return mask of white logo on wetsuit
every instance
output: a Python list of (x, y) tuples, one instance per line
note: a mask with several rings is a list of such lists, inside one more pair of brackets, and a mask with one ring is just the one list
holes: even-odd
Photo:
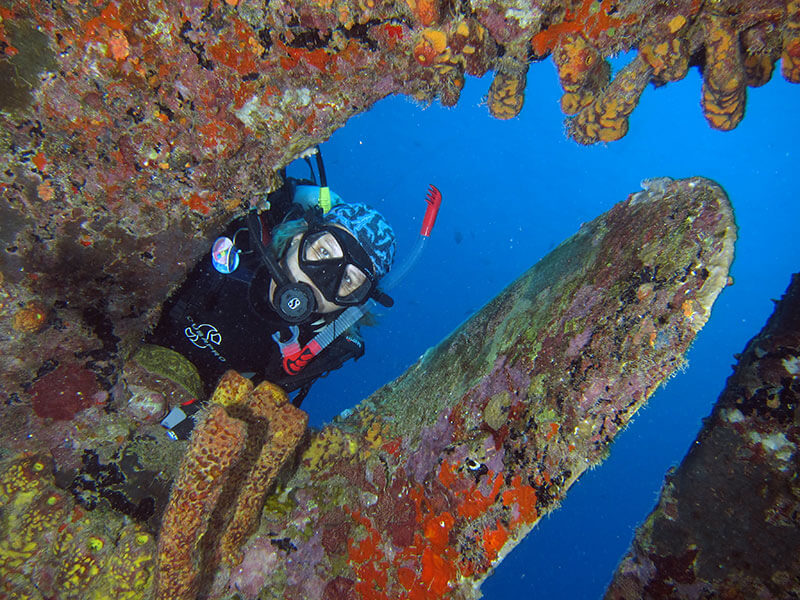
[(221, 334), (215, 326), (206, 323), (198, 325), (193, 322), (190, 326), (185, 328), (184, 332), (190, 342), (199, 348), (205, 348), (221, 344), (222, 338)]

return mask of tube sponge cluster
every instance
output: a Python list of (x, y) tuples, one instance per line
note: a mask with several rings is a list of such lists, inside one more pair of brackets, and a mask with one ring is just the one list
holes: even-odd
[(198, 423), (178, 477), (173, 486), (169, 504), (162, 520), (158, 546), (158, 561), (157, 598), (161, 600), (195, 599), (198, 591), (199, 566), (196, 562), (200, 542), (205, 531), (218, 498), (229, 475), (232, 463), (244, 447), (245, 427), (243, 423), (227, 415), (225, 409), (219, 405), (212, 405), (202, 420)]
[(163, 517), (158, 541), (157, 598), (161, 600), (189, 600), (195, 598), (203, 583), (203, 577), (221, 562), (230, 564), (241, 559), (240, 549), (257, 520), (265, 498), (280, 470), (289, 460), (306, 433), (307, 414), (291, 405), (283, 389), (265, 382), (254, 389), (250, 381), (231, 371), (224, 375), (213, 395), (209, 408), (197, 424), (171, 492), (169, 503)]
[(221, 539), (221, 554), (223, 562), (229, 566), (241, 561), (241, 547), (256, 525), (265, 496), (281, 469), (289, 460), (305, 434), (308, 420), (307, 413), (288, 403), (284, 390), (268, 383), (262, 383), (252, 392), (247, 405), (253, 416), (257, 427), (263, 421), (268, 428), (269, 439), (261, 448), (248, 474), (242, 482), (238, 490), (230, 521)]

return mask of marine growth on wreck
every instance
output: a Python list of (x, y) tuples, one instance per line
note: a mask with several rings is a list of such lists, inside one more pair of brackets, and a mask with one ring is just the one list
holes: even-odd
[(608, 600), (672, 598), (694, 598), (705, 594), (756, 597), (792, 597), (800, 591), (798, 552), (800, 537), (797, 522), (800, 493), (796, 483), (798, 471), (798, 417), (800, 393), (800, 275), (796, 274), (766, 325), (747, 345), (714, 408), (680, 467), (669, 473), (656, 508), (639, 530), (630, 550), (621, 563), (605, 596)]
[[(192, 396), (197, 382), (169, 359), (136, 347), (141, 334), (157, 317), (159, 305), (190, 269), (220, 225), (274, 188), (278, 169), (387, 95), (401, 93), (424, 103), (457, 104), (466, 76), (493, 75), (486, 84), (488, 113), (501, 120), (521, 114), (528, 72), (547, 58), (555, 63), (568, 136), (582, 145), (621, 139), (644, 87), (677, 81), (693, 66), (702, 70), (701, 109), (711, 127), (729, 131), (744, 117), (747, 88), (767, 83), (776, 67), (790, 83), (800, 80), (800, 2), (612, 2), (605, 0), (516, 4), (503, 1), (464, 3), (420, 1), (144, 3), (113, 0), (94, 4), (6, 1), (0, 9), (0, 318), (1, 517), (0, 590), (9, 597), (141, 598), (173, 594), (161, 584), (166, 570), (189, 598), (202, 585), (215, 597), (281, 593), (313, 597), (469, 597), (498, 561), (557, 502), (583, 469), (602, 458), (611, 439), (659, 382), (675, 369), (724, 282), (734, 231), (721, 188), (702, 179), (656, 182), (560, 247), (551, 260), (580, 255), (586, 272), (542, 288), (553, 269), (541, 264), (468, 324), (488, 345), (468, 348), (458, 331), (418, 366), (441, 377), (432, 388), (419, 383), (413, 369), (333, 425), (305, 439), (303, 414), (286, 414), (279, 399), (263, 410), (296, 428), (296, 441), (279, 446), (289, 464), (299, 450), (299, 469), (267, 499), (280, 466), (259, 458), (271, 434), (252, 435), (253, 412), (218, 402), (196, 434), (197, 452), (159, 442), (158, 414)], [(243, 492), (235, 468), (226, 485), (197, 505), (218, 511), (187, 529), (188, 544), (234, 538), (226, 555), (166, 556), (167, 541), (185, 522), (165, 517), (201, 471), (199, 455), (259, 476), (262, 488)], [(674, 205), (654, 199), (674, 198), (698, 232), (704, 258), (689, 259), (676, 231), (674, 247), (642, 250), (669, 233), (641, 227), (640, 253), (612, 272), (580, 244), (594, 235), (606, 253), (633, 251), (628, 234), (592, 230)], [(559, 309), (552, 316), (528, 312), (524, 292)], [(537, 367), (551, 357), (570, 378), (560, 382)], [(242, 490), (242, 506), (266, 502), (261, 521), (231, 502)], [(630, 64), (612, 74), (608, 58), (633, 50)], [(448, 351), (462, 363), (458, 372), (445, 370), (436, 354)], [(630, 352), (630, 361), (610, 354), (610, 344)], [(657, 213), (656, 224), (667, 227), (674, 215)], [(217, 453), (205, 448), (223, 438), (231, 440)], [(518, 351), (504, 346), (519, 328)], [(647, 306), (649, 320), (630, 316)], [(209, 567), (204, 581), (196, 580), (199, 567)], [(430, 400), (425, 409), (407, 398)]]
[[(112, 434), (132, 424), (114, 414), (96, 421), (106, 426), (87, 440), (80, 468), (63, 447), (56, 466), (47, 453), (8, 461), (2, 479), (9, 511), (3, 568), (8, 593), (31, 594), (33, 589), (72, 590), (66, 597), (102, 597), (108, 593), (177, 598), (232, 598), (236, 595), (302, 598), (406, 598), (473, 597), (493, 566), (558, 502), (581, 473), (604, 458), (615, 435), (664, 379), (682, 364), (682, 357), (726, 283), (736, 235), (730, 204), (720, 186), (701, 178), (674, 180), (658, 179), (582, 228), (406, 372), (305, 442), (305, 417), (300, 411), (285, 413), (285, 399), (232, 373), (223, 379), (205, 416), (201, 418), (178, 470), (156, 475), (174, 480), (167, 498), (157, 480), (137, 482), (135, 489), (149, 492), (146, 514), (130, 514), (119, 503), (131, 490), (112, 476), (121, 461), (150, 459), (161, 465), (178, 462), (164, 455), (171, 445), (157, 445), (158, 427), (141, 423), (132, 443)], [(116, 540), (126, 539), (128, 528), (161, 512), (158, 546), (139, 524), (134, 555), (117, 568)], [(68, 494), (53, 483), (51, 472), (84, 483), (79, 494)], [(295, 450), (301, 452), (290, 478), (273, 489), (278, 471)], [(269, 424), (251, 430), (248, 420), (266, 418)]]

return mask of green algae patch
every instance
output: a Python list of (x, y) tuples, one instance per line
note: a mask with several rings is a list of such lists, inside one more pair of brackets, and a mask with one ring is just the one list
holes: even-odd
[(133, 356), (133, 360), (149, 371), (167, 378), (182, 386), (197, 399), (203, 395), (203, 386), (199, 373), (194, 365), (181, 354), (163, 346), (149, 344), (141, 346)]

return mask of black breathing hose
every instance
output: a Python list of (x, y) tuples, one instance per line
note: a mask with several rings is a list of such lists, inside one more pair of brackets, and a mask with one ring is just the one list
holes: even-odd
[(258, 250), (272, 277), (278, 286), (283, 286), (290, 283), (289, 279), (285, 275), (280, 267), (275, 256), (265, 248), (261, 234), (261, 222), (256, 211), (251, 211), (248, 216), (248, 229), (252, 245)]

